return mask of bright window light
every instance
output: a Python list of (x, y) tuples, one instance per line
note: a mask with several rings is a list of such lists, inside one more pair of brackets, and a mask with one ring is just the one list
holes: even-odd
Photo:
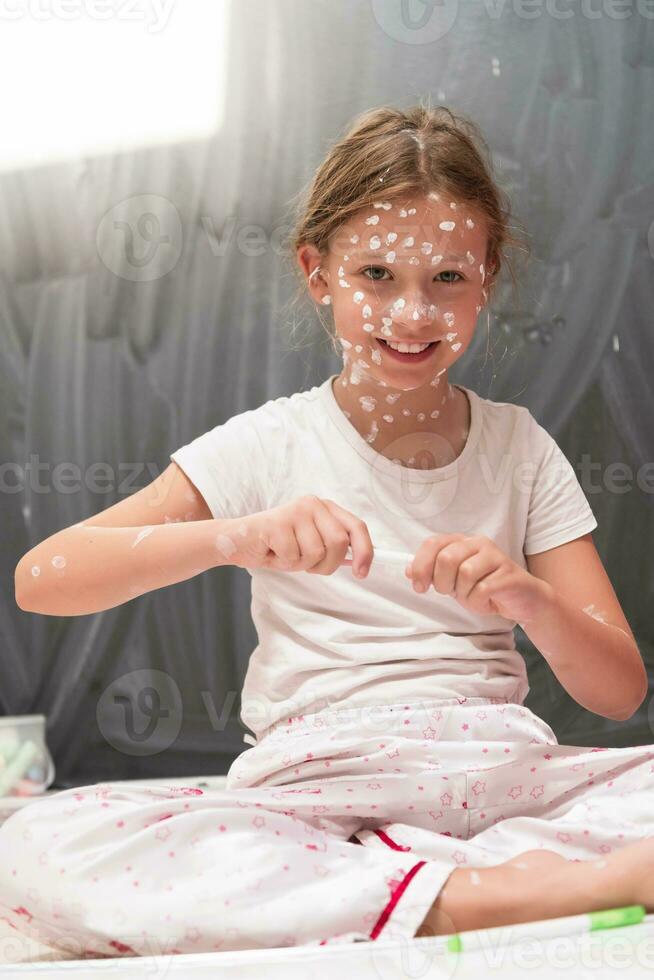
[(224, 105), (229, 0), (0, 0), (2, 123), (0, 146), (0, 170), (10, 171), (88, 156), (111, 154), (135, 148), (205, 138), (221, 127)]

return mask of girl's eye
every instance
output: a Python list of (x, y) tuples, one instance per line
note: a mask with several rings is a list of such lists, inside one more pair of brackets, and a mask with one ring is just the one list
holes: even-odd
[[(364, 268), (361, 273), (365, 275), (369, 271), (379, 271), (383, 273), (389, 271), (380, 266), (370, 266)], [(383, 280), (373, 277), (365, 276), (375, 282)]]
[[(387, 272), (388, 270), (380, 266), (368, 266), (361, 270), (361, 273), (374, 282), (388, 281), (372, 276), (365, 275), (370, 271), (377, 271), (383, 273)], [(448, 284), (455, 284), (459, 281), (464, 281), (465, 277), (455, 270), (445, 270), (437, 275), (439, 276), (444, 276), (453, 275), (458, 277), (458, 279), (452, 279), (440, 280)]]
[[(454, 270), (445, 270), (438, 275), (455, 275), (459, 277), (459, 281), (464, 281), (464, 277), (459, 273)], [(458, 280), (444, 280), (449, 284), (455, 284)]]

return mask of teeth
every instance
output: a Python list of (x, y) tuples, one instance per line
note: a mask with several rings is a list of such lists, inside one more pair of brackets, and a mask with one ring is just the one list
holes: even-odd
[(405, 353), (418, 353), (426, 349), (429, 345), (429, 343), (421, 344), (394, 343), (387, 340), (384, 342), (394, 350)]

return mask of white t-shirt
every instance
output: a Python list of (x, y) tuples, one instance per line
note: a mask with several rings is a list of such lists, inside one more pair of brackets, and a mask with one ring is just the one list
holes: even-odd
[(365, 580), (355, 578), (348, 564), (328, 575), (253, 569), (251, 613), (259, 641), (250, 659), (242, 693), (241, 721), (260, 737), (277, 721), (337, 706), (360, 707), (430, 698), (499, 697), (522, 704), (529, 690), (525, 663), (514, 643), (515, 622), (498, 615), (479, 615), (466, 611), (455, 598), (435, 592), (416, 593), (403, 570), (427, 536), (453, 531), (490, 537), (512, 560), (526, 568), (525, 555), (548, 550), (592, 531), (598, 524), (571, 465), (554, 440), (524, 406), (488, 400), (463, 387), (471, 406), (471, 428), (462, 454), (448, 465), (433, 469), (412, 469), (381, 454), (357, 432), (338, 404), (332, 390), (333, 375), (318, 387), (274, 399), (229, 419), (170, 454), (202, 494), (215, 518), (236, 518), (271, 508), (308, 494), (329, 498), (365, 521), (377, 554)]

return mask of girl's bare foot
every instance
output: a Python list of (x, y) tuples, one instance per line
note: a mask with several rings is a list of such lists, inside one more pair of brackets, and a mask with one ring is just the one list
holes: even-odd
[(648, 913), (654, 912), (654, 837), (646, 837), (587, 863), (592, 867), (607, 874), (612, 883), (612, 889), (620, 899), (613, 908), (619, 905), (642, 904)]
[(654, 910), (654, 838), (647, 838), (591, 860), (572, 861), (555, 852), (544, 849), (527, 851), (501, 864), (483, 868), (456, 868), (445, 883), (416, 935), (430, 936), (577, 914), (641, 903), (649, 913)]

